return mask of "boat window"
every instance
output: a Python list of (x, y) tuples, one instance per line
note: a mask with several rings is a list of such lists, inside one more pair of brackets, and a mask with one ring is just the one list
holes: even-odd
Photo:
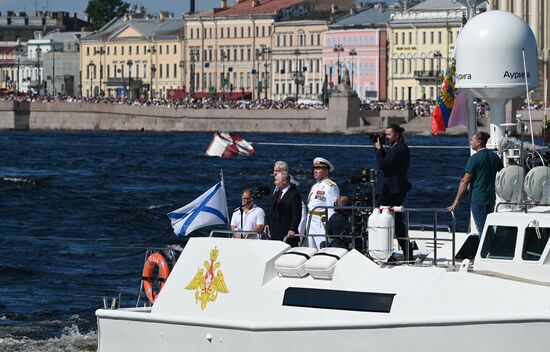
[(512, 260), (514, 256), (517, 234), (517, 227), (490, 225), (488, 225), (481, 252), (481, 258), (495, 259)]
[(536, 261), (540, 260), (542, 254), (545, 248), (547, 243), (550, 236), (550, 228), (546, 228), (528, 227), (525, 231), (525, 238), (522, 253), (522, 259), (529, 261)]

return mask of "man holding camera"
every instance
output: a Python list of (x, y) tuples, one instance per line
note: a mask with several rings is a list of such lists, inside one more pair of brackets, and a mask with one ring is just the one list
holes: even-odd
[[(408, 171), (410, 159), (410, 155), (408, 147), (403, 136), (404, 129), (396, 124), (391, 124), (385, 131), (384, 135), (377, 136), (374, 141), (374, 145), (376, 149), (376, 159), (379, 171), (377, 181), (375, 187), (375, 203), (377, 207), (382, 206), (401, 206), (405, 201), (407, 193), (411, 188), (411, 184), (408, 180)], [(406, 226), (403, 221), (403, 213), (395, 212), (395, 234), (407, 260), (412, 259), (412, 246), (409, 241), (408, 247)], [(383, 147), (384, 138), (388, 148)]]

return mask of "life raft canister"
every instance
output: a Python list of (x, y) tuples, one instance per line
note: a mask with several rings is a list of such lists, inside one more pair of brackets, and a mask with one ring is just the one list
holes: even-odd
[[(162, 254), (158, 253), (152, 253), (147, 259), (144, 265), (142, 278), (143, 282), (143, 286), (148, 299), (152, 303), (154, 303), (164, 284), (170, 273), (170, 269), (168, 264), (166, 260)], [(160, 284), (159, 292), (155, 292), (153, 288), (153, 283), (158, 280)], [(153, 276), (154, 272), (154, 269), (157, 265), (159, 268), (159, 276)]]

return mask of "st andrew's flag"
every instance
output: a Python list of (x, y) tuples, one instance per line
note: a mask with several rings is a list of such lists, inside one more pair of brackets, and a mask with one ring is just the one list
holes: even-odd
[(197, 229), (208, 226), (228, 223), (228, 212), (225, 191), (223, 181), (218, 183), (192, 202), (178, 209), (167, 214), (171, 221), (171, 224), (174, 229), (174, 233), (178, 236), (185, 236)]

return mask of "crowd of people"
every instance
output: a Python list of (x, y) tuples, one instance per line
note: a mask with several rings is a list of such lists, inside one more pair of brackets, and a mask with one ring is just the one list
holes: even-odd
[(254, 110), (269, 110), (292, 109), (306, 110), (313, 109), (326, 109), (327, 106), (320, 104), (312, 104), (289, 101), (278, 101), (266, 99), (260, 99), (252, 101), (248, 100), (238, 100), (218, 98), (190, 98), (171, 100), (173, 99), (162, 99), (144, 100), (130, 99), (122, 97), (80, 97), (44, 95), (37, 95), (31, 96), (21, 95), (19, 96), (13, 95), (0, 96), (0, 100), (52, 103), (58, 102), (71, 103), (109, 104), (135, 106), (175, 109), (231, 109)]

